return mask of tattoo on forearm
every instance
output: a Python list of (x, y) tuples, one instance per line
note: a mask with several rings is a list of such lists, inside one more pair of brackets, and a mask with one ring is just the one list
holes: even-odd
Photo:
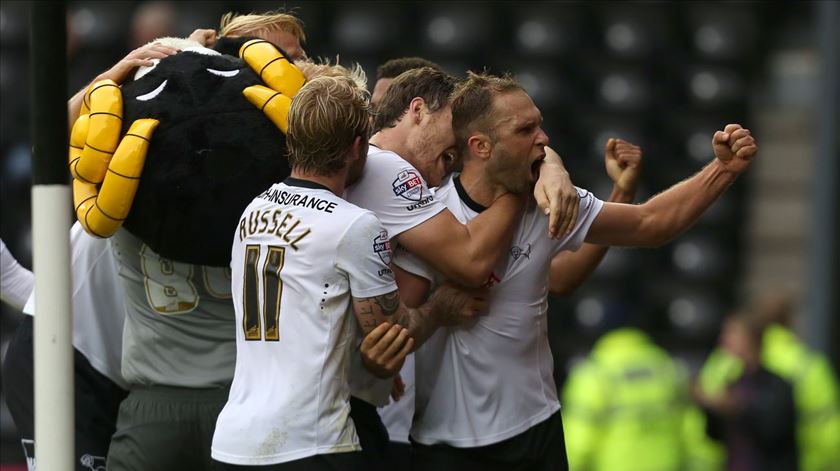
[(372, 298), (375, 303), (379, 306), (382, 311), (382, 315), (389, 316), (396, 312), (400, 305), (400, 300), (398, 290), (393, 292), (389, 293)]
[(358, 322), (364, 331), (368, 332), (387, 319), (391, 323), (398, 324), (410, 332), (415, 341), (415, 346), (419, 346), (432, 334), (439, 324), (432, 312), (431, 306), (427, 304), (418, 308), (407, 308), (402, 305), (398, 291), (364, 299), (357, 299), (355, 305), (356, 314)]
[(373, 329), (378, 325), (375, 314), (369, 301), (365, 299), (365, 301), (356, 305), (356, 316), (360, 327), (366, 332)]

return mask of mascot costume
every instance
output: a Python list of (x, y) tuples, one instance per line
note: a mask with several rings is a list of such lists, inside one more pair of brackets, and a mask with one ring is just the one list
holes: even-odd
[(240, 214), (257, 194), (290, 174), (285, 145), (287, 116), (291, 100), (306, 80), (302, 72), (289, 61), (286, 54), (265, 40), (253, 39), (241, 44), (238, 58), (196, 46), (182, 48), (182, 52), (163, 59), (151, 69), (140, 69), (137, 79), (120, 87), (108, 79), (92, 84), (86, 93), (80, 116), (72, 129), (69, 155), (76, 215), (88, 233), (102, 238), (111, 236), (122, 226), (163, 257), (192, 264), (228, 267), (232, 240)]

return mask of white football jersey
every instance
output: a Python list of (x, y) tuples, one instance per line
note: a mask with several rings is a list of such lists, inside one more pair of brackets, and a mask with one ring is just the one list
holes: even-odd
[[(418, 171), (410, 164), (394, 152), (386, 151), (370, 144), (365, 166), (360, 180), (346, 189), (345, 198), (356, 205), (374, 212), (393, 240), (400, 234), (421, 224), (446, 209), (435, 197)], [(379, 379), (364, 368), (360, 355), (354, 355), (352, 360), (351, 395), (377, 406), (387, 406), (392, 383), (391, 379)], [(361, 335), (357, 339), (357, 343), (361, 343)]]
[[(124, 389), (128, 387), (121, 373), (122, 338), (126, 314), (125, 300), (119, 280), (118, 269), (111, 250), (111, 240), (97, 238), (87, 234), (77, 220), (72, 226), (70, 232), (72, 289), (71, 299), (73, 311), (73, 346), (82, 353), (94, 368)], [(33, 290), (24, 308), (24, 312), (31, 315), (35, 314), (35, 294)]]
[(379, 408), (378, 411), (382, 421), (388, 432), (390, 441), (408, 444), (410, 443), (409, 436), (413, 416), (415, 408), (415, 382), (414, 353), (407, 356), (403, 365), (399, 373), (405, 387), (403, 395), (399, 401), (392, 401), (387, 405)]
[[(582, 243), (593, 221), (604, 205), (587, 190), (577, 189), (581, 199), (578, 220), (572, 232), (558, 240), (548, 239), (548, 219), (539, 209), (534, 201), (530, 200), (515, 232), (508, 255), (496, 266), (487, 283), (490, 290), (490, 311), (470, 325), (440, 329), (415, 353), (416, 407), (411, 435), (417, 442), (428, 445), (441, 443), (457, 447), (479, 447), (499, 442), (512, 437), (545, 420), (560, 408), (553, 376), (553, 360), (547, 337), (547, 283), (551, 257), (563, 250), (577, 250)], [(456, 176), (435, 192), (438, 199), (446, 204), (459, 221), (466, 223), (484, 209), (468, 197)], [(400, 267), (437, 282), (441, 279), (414, 256), (400, 250), (395, 260)]]
[(388, 235), (374, 215), (338, 197), (324, 186), (308, 181), (288, 177), (283, 183), (275, 184), (252, 202), (244, 212), (234, 237), (231, 266), (233, 300), (236, 313), (236, 366), (229, 399), (218, 418), (212, 445), (212, 458), (222, 462), (243, 465), (263, 465), (281, 463), (320, 454), (347, 452), (361, 449), (349, 413), (349, 365), (351, 353), (355, 353), (357, 322), (351, 308), (351, 297), (368, 298), (397, 290), (389, 264), (391, 255)]
[(34, 289), (34, 276), (31, 271), (19, 264), (7, 248), (4, 242), (0, 238), (0, 299), (15, 308), (19, 310), (23, 308)]

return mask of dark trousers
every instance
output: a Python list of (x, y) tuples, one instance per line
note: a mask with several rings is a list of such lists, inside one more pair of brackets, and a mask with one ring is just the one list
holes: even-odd
[(196, 471), (217, 469), (217, 463), (211, 459), (211, 446), (217, 418), (228, 399), (229, 387), (199, 389), (161, 386), (135, 387), (120, 406), (116, 431), (113, 436), (107, 459), (108, 471)]
[(568, 471), (568, 464), (566, 454), (561, 415), (559, 411), (546, 420), (518, 435), (503, 441), (485, 446), (469, 448), (457, 448), (446, 445), (431, 445), (413, 444), (413, 469), (419, 471), (462, 471), (471, 470), (494, 471)]
[(362, 464), (365, 470), (377, 471), (387, 469), (385, 465), (386, 455), (390, 442), (388, 432), (381, 419), (375, 406), (365, 401), (351, 396), (350, 403), (350, 416), (353, 421), (362, 449)]
[[(75, 468), (80, 471), (103, 470), (110, 442), (116, 426), (116, 420), (120, 403), (128, 393), (92, 367), (88, 360), (79, 351), (74, 349), (75, 433)], [(34, 434), (34, 378), (33, 345), (33, 318), (27, 315), (18, 327), (15, 335), (9, 345), (3, 365), (3, 387), (10, 412), (24, 444), (24, 450), (28, 458), (32, 458)]]
[(413, 448), (411, 444), (391, 441), (386, 451), (384, 465), (387, 469), (395, 471), (412, 471), (412, 460)]

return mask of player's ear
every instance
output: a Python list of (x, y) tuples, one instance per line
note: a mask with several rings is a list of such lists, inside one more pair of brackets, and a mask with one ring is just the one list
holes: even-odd
[(415, 124), (419, 124), (422, 119), (422, 111), (426, 109), (425, 100), (421, 97), (415, 97), (410, 101), (408, 112), (409, 116), (413, 119)]
[(490, 138), (487, 134), (481, 133), (474, 133), (467, 140), (467, 155), (463, 155), (461, 159), (465, 160), (471, 156), (477, 157), (483, 160), (489, 160), (492, 147), (492, 143)]
[(351, 151), (348, 157), (348, 163), (351, 163), (357, 161), (366, 157), (368, 150), (368, 139), (361, 136), (356, 136), (351, 147)]

